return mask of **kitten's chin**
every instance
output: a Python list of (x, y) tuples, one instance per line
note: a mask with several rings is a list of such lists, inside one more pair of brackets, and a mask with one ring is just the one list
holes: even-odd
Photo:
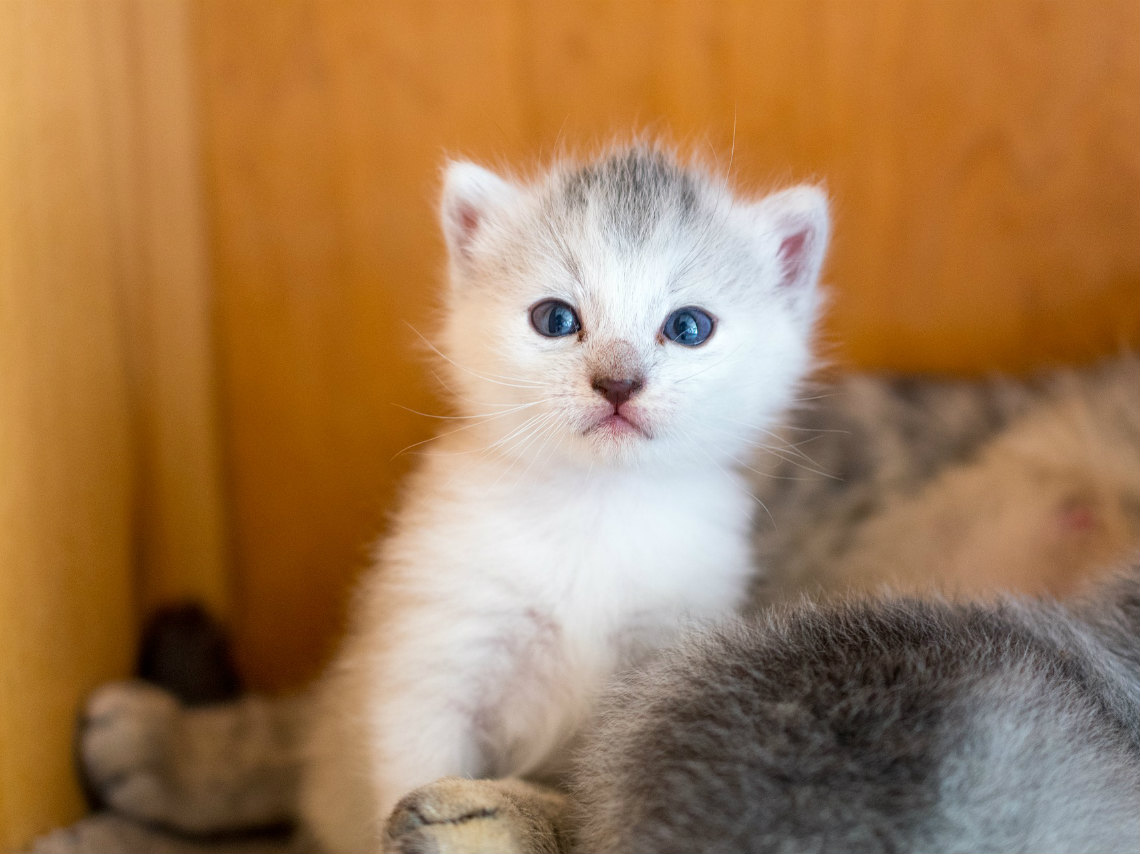
[(591, 465), (601, 462), (606, 465), (622, 467), (629, 465), (642, 463), (656, 451), (652, 429), (634, 414), (620, 414), (615, 412), (600, 417), (582, 431), (580, 435), (587, 445), (587, 454)]

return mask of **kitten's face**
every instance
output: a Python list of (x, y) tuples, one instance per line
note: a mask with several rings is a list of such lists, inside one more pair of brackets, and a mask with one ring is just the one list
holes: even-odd
[(817, 302), (816, 283), (827, 231), (826, 204), (819, 191), (802, 187), (752, 204), (735, 201), (708, 177), (682, 169), (654, 150), (639, 148), (617, 153), (590, 166), (555, 171), (535, 186), (516, 186), (467, 163), (452, 166), (445, 190), (442, 216), (451, 254), (452, 289), (444, 346), (461, 411), (481, 426), (472, 428), (491, 451), (525, 459), (596, 464), (663, 463), (673, 467), (723, 465), (739, 460), (788, 403), (810, 362), (809, 339)]

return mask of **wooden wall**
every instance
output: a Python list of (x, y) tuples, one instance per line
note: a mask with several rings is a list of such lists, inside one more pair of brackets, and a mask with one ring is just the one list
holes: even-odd
[(10, 848), (81, 809), (69, 765), (70, 719), (79, 696), (96, 681), (128, 672), (139, 616), (157, 602), (189, 594), (206, 601), (236, 629), (243, 669), (259, 688), (297, 687), (332, 649), (349, 586), (412, 458), (396, 452), (429, 434), (431, 423), (396, 406), (439, 412), (440, 401), (406, 321), (429, 332), (442, 255), (433, 210), (439, 164), (447, 154), (515, 164), (640, 126), (728, 158), (741, 183), (759, 187), (807, 178), (825, 180), (835, 198), (836, 242), (828, 273), (835, 294), (826, 332), (836, 359), (854, 366), (965, 373), (1088, 360), (1140, 342), (1140, 11), (1134, 0), (771, 0), (600, 0), (565, 4), (533, 0), (0, 0), (0, 848)]
[(742, 184), (759, 186), (806, 178), (826, 181), (835, 199), (836, 236), (829, 274), (835, 293), (826, 334), (838, 359), (859, 366), (962, 372), (1028, 369), (1055, 361), (1087, 359), (1140, 339), (1140, 8), (1133, 0), (1033, 0), (725, 2), (710, 0), (633, 0), (563, 3), (494, 1), (353, 3), (212, 0), (201, 7), (199, 73), (215, 263), (221, 381), (244, 663), (260, 684), (277, 688), (312, 673), (341, 619), (347, 580), (360, 566), (409, 458), (392, 455), (426, 435), (432, 424), (394, 405), (439, 412), (415, 339), (402, 320), (428, 330), (441, 258), (432, 205), (444, 154), (512, 164), (642, 126), (729, 158)]
[(72, 766), (73, 722), (80, 698), (97, 683), (129, 674), (140, 615), (156, 602), (192, 594), (225, 616), (229, 613), (220, 459), (214, 415), (208, 274), (187, 4), (173, 0), (0, 0), (0, 851), (16, 850), (37, 833), (78, 816), (84, 808)]

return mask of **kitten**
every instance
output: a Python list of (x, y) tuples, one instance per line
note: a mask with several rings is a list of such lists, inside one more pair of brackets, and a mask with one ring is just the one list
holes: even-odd
[[(441, 208), (451, 278), (439, 351), (463, 426), (441, 433), (410, 480), (391, 531), (359, 589), (346, 642), (320, 685), (299, 800), (306, 827), (324, 851), (353, 853), (381, 848), (385, 818), (406, 792), (442, 777), (552, 778), (564, 769), (567, 750), (608, 678), (670, 642), (687, 622), (723, 617), (741, 608), (755, 570), (749, 542), (754, 501), (737, 465), (791, 402), (812, 364), (811, 337), (819, 303), (818, 280), (829, 230), (826, 198), (817, 188), (800, 186), (753, 201), (731, 196), (722, 179), (655, 146), (636, 143), (584, 164), (561, 162), (531, 182), (506, 179), (470, 163), (454, 163), (446, 171)], [(155, 821), (186, 817), (162, 795), (162, 775), (114, 774), (115, 738), (100, 738), (96, 728), (134, 701), (114, 692), (92, 701), (84, 751), (113, 804)], [(262, 804), (229, 817), (233, 825), (274, 813)]]
[(307, 825), (327, 851), (375, 850), (383, 820), (408, 790), (442, 777), (548, 777), (559, 772), (567, 749), (608, 677), (668, 642), (686, 621), (722, 617), (741, 607), (753, 569), (748, 532), (754, 503), (735, 467), (763, 428), (777, 420), (812, 364), (810, 341), (828, 225), (825, 196), (817, 189), (800, 186), (751, 203), (731, 197), (720, 180), (656, 147), (621, 148), (585, 165), (559, 164), (534, 182), (512, 182), (467, 162), (447, 170), (441, 208), (450, 261), (450, 289), (441, 346), (458, 409), (469, 426), (440, 435), (410, 482), (392, 531), (361, 587), (347, 641), (324, 682), (300, 801)]
[(894, 851), (1140, 851), (1140, 564), (1134, 564), (1091, 598), (1064, 608), (1054, 603), (1007, 600), (991, 605), (896, 599), (776, 608), (755, 621), (728, 625), (690, 640), (610, 691), (584, 748), (572, 787), (576, 808), (569, 824), (581, 851), (729, 852)]

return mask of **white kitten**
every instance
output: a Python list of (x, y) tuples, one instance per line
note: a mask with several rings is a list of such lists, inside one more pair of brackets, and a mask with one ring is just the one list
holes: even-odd
[(304, 817), (324, 848), (338, 852), (376, 850), (390, 809), (408, 790), (443, 776), (541, 776), (556, 773), (567, 744), (589, 710), (600, 687), (615, 671), (668, 642), (686, 620), (720, 616), (740, 605), (753, 570), (748, 544), (753, 501), (735, 466), (788, 403), (811, 362), (810, 337), (818, 302), (817, 282), (828, 233), (826, 201), (820, 190), (802, 186), (750, 203), (730, 197), (720, 180), (653, 147), (633, 145), (585, 165), (560, 164), (532, 183), (511, 182), (466, 162), (448, 168), (441, 207), (452, 280), (441, 347), (463, 427), (441, 434), (408, 486), (401, 511), (360, 591), (348, 640), (324, 683), (302, 796)]

